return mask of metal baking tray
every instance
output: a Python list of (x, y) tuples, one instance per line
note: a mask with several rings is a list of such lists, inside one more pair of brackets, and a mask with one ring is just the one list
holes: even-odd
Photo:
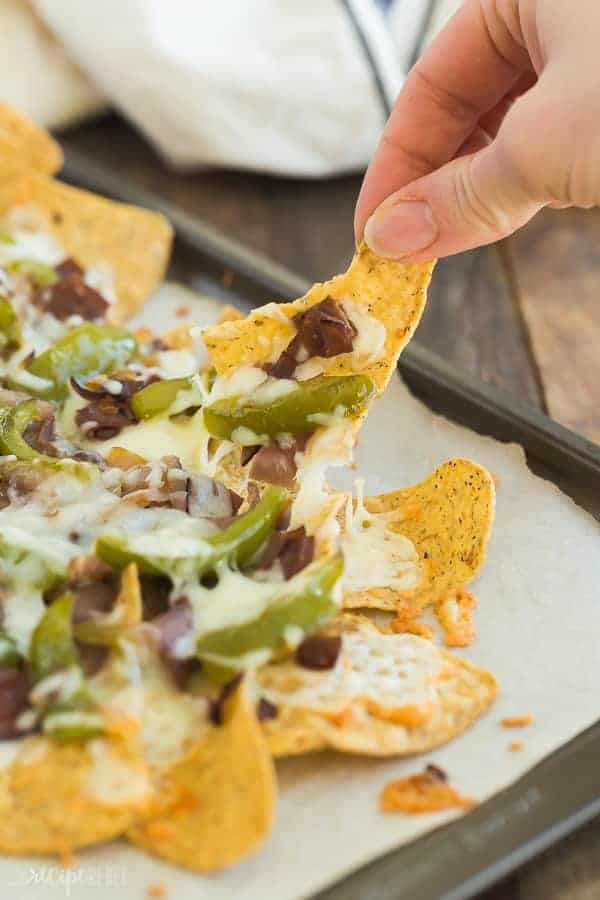
[[(547, 758), (510, 787), (484, 803), (464, 817), (374, 861), (318, 895), (318, 900), (468, 900), (600, 813), (600, 721)], [(413, 342), (401, 356), (400, 371), (411, 390), (431, 408), (456, 421), (501, 440), (518, 442), (525, 450), (531, 469), (555, 484), (600, 520), (600, 447), (566, 429), (539, 412), (515, 403), (511, 398), (492, 387), (463, 379), (436, 355)], [(67, 149), (63, 179), (115, 198), (162, 211), (174, 225), (176, 237), (169, 277), (248, 309), (272, 299), (292, 299), (305, 293), (308, 283), (290, 271), (224, 235), (210, 225), (129, 184), (87, 156)]]

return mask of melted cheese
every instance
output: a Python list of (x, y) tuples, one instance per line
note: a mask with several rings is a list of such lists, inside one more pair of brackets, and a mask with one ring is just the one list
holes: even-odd
[(260, 694), (277, 705), (290, 705), (337, 712), (356, 699), (369, 699), (384, 707), (392, 708), (407, 705), (426, 706), (436, 701), (436, 686), (443, 664), (438, 648), (430, 641), (409, 634), (387, 635), (372, 626), (365, 626), (343, 635), (342, 649), (333, 669), (324, 672), (305, 669), (291, 662), (274, 665), (257, 674)]
[(103, 803), (109, 804), (116, 804), (138, 800), (143, 800), (150, 792), (150, 784), (147, 772), (144, 768), (129, 765), (113, 753), (109, 744), (104, 739), (95, 739), (87, 743), (88, 751), (92, 760), (92, 765), (86, 779), (86, 789), (89, 794)]
[(290, 320), (290, 318), (282, 309), (278, 303), (272, 301), (259, 307), (254, 311), (254, 315), (265, 316), (272, 318), (284, 324), (290, 328), (294, 327)]
[(80, 552), (61, 535), (49, 534), (49, 520), (33, 513), (15, 511), (15, 515), (9, 520), (10, 524), (3, 523), (0, 542), (14, 550), (23, 551), (32, 554), (18, 562), (18, 574), (21, 581), (28, 584), (39, 583), (48, 569), (57, 572), (64, 571), (69, 560)]
[[(208, 520), (191, 518), (182, 511), (160, 508), (142, 508), (121, 501), (103, 485), (110, 472), (88, 481), (62, 474), (45, 479), (35, 493), (21, 505), (12, 505), (0, 510), (0, 538), (12, 552), (5, 553), (0, 567), (14, 587), (2, 596), (3, 624), (9, 635), (15, 639), (21, 652), (27, 653), (32, 632), (45, 611), (40, 588), (48, 572), (64, 574), (71, 559), (91, 552), (96, 538), (102, 534), (124, 534), (140, 542), (140, 552), (164, 554), (165, 548), (172, 553), (198, 552), (199, 541), (215, 532), (216, 526)], [(19, 558), (20, 551), (29, 551), (23, 560)]]
[(162, 373), (165, 378), (175, 378), (188, 376), (193, 374), (197, 371), (198, 363), (196, 356), (193, 352), (186, 350), (167, 350), (158, 353), (158, 364)]
[(216, 527), (207, 520), (198, 520), (192, 519), (185, 521), (177, 519), (173, 524), (157, 522), (158, 526), (155, 531), (150, 530), (152, 522), (144, 518), (140, 523), (140, 530), (136, 533), (130, 533), (128, 537), (128, 546), (133, 553), (169, 561), (192, 559), (199, 556), (208, 556), (210, 552), (210, 546), (203, 539), (215, 533)]
[(203, 414), (201, 409), (188, 419), (175, 421), (166, 416), (157, 416), (124, 429), (117, 435), (109, 440), (89, 445), (106, 457), (111, 449), (116, 446), (124, 448), (149, 460), (158, 460), (165, 456), (175, 453), (180, 459), (183, 466), (210, 475), (214, 474), (219, 460), (230, 451), (233, 445), (226, 441), (219, 443), (217, 451), (219, 455), (216, 461), (209, 453), (210, 436), (204, 427)]
[(386, 332), (384, 325), (375, 317), (367, 313), (351, 300), (347, 299), (343, 301), (342, 305), (357, 332), (353, 340), (353, 348), (352, 352), (358, 363), (363, 366), (376, 361), (381, 358), (385, 350)]
[(209, 401), (211, 403), (226, 397), (241, 396), (246, 396), (255, 393), (259, 386), (266, 382), (268, 377), (267, 373), (257, 367), (248, 366), (237, 369), (230, 377), (221, 375), (216, 378), (210, 392)]
[(341, 546), (344, 556), (344, 567), (343, 584), (346, 589), (358, 591), (374, 587), (387, 587), (404, 590), (415, 587), (420, 581), (419, 557), (413, 544), (407, 537), (389, 529), (390, 514), (371, 514), (364, 508), (362, 494), (363, 481), (357, 481), (357, 498), (355, 504), (351, 496), (347, 499), (345, 525)]
[(325, 371), (323, 365), (319, 358), (315, 358), (313, 357), (297, 365), (294, 372), (294, 377), (299, 381), (304, 381), (322, 374)]
[(5, 740), (0, 742), (0, 771), (6, 769), (15, 760), (23, 746), (22, 740), (18, 739), (13, 740)]
[(34, 260), (52, 266), (56, 265), (65, 258), (65, 253), (58, 244), (50, 233), (39, 228), (39, 223), (36, 229), (24, 227), (25, 223), (21, 214), (21, 221), (14, 215), (7, 220), (13, 240), (12, 243), (0, 242), (0, 264), (5, 264), (15, 261), (25, 259)]
[[(193, 632), (181, 638), (176, 647), (176, 655), (185, 658), (194, 654), (196, 641), (200, 635), (226, 627), (243, 623), (259, 617), (274, 598), (281, 594), (282, 588), (281, 582), (257, 582), (223, 565), (218, 568), (218, 583), (213, 589), (206, 588), (198, 583), (182, 585), (179, 590), (188, 597), (192, 605), (194, 621)], [(286, 592), (294, 589), (289, 581), (286, 586)]]
[(115, 270), (113, 265), (102, 260), (86, 270), (84, 276), (85, 283), (89, 286), (100, 292), (105, 300), (110, 304), (116, 303), (117, 299), (115, 284)]
[(11, 591), (2, 599), (3, 623), (3, 628), (14, 640), (20, 653), (26, 656), (29, 648), (32, 633), (46, 610), (41, 592), (37, 591), (27, 591), (21, 588), (17, 591)]
[(200, 739), (209, 726), (208, 705), (205, 698), (193, 696), (176, 688), (162, 672), (160, 677), (154, 679), (145, 677), (145, 702), (140, 737), (145, 759), (154, 767), (167, 767), (182, 756), (191, 745)]
[(254, 393), (252, 399), (253, 403), (266, 406), (271, 404), (276, 400), (293, 392), (299, 388), (296, 381), (288, 379), (268, 378)]
[(269, 435), (258, 435), (250, 429), (244, 426), (240, 426), (232, 431), (231, 436), (233, 442), (240, 446), (252, 446), (269, 443)]
[(200, 738), (209, 725), (207, 698), (183, 692), (176, 687), (170, 675), (152, 648), (138, 639), (135, 643), (123, 640), (121, 644), (122, 656), (112, 658), (112, 662), (89, 681), (89, 686), (96, 700), (110, 713), (120, 715), (136, 722), (139, 727), (138, 736), (145, 758), (152, 767), (165, 768), (181, 757), (191, 744)]
[[(21, 354), (14, 355), (7, 361), (2, 362), (1, 367), (2, 374), (7, 381), (13, 382), (20, 388), (25, 391), (32, 391), (34, 394), (38, 392), (42, 393), (52, 387), (52, 382), (47, 379), (39, 377), (28, 371), (21, 366)], [(28, 352), (22, 356), (24, 357), (30, 354), (31, 349), (40, 350), (45, 348), (48, 342), (42, 339), (42, 342), (28, 342), (26, 346)]]
[(351, 460), (354, 441), (354, 425), (349, 419), (342, 419), (325, 428), (320, 428), (310, 441), (306, 451), (295, 455), (295, 461), (298, 468), (297, 480), (299, 485), (298, 492), (292, 504), (291, 527), (295, 528), (315, 520), (323, 508), (331, 499), (326, 483), (326, 470), (333, 465), (343, 465)]

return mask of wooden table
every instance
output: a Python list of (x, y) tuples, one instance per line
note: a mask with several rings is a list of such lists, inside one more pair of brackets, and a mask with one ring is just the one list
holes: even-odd
[[(468, 376), (492, 382), (523, 401), (544, 409), (564, 424), (600, 442), (600, 210), (592, 211), (545, 212), (510, 241), (441, 261), (436, 271), (424, 319), (416, 339), (440, 354)], [(64, 145), (89, 152), (133, 182), (196, 214), (311, 280), (322, 280), (345, 268), (353, 248), (352, 213), (361, 178), (353, 176), (317, 181), (283, 179), (228, 172), (173, 174), (136, 134), (115, 117), (109, 117), (64, 136)], [(499, 886), (480, 896), (479, 900), (598, 900), (600, 896), (600, 822), (595, 822), (572, 835)]]

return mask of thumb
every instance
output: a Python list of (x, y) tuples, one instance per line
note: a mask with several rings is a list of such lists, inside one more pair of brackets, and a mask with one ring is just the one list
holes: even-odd
[(449, 255), (493, 242), (510, 234), (523, 225), (541, 208), (549, 202), (543, 168), (544, 153), (540, 143), (545, 137), (533, 125), (539, 119), (531, 108), (536, 105), (535, 88), (512, 108), (493, 142), (474, 153), (460, 156), (433, 172), (404, 187), (387, 198), (374, 212), (365, 225), (364, 236), (366, 243), (380, 256), (417, 262)]

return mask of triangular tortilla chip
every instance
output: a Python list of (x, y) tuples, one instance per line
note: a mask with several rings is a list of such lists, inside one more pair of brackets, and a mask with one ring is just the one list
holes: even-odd
[(120, 835), (147, 811), (151, 797), (151, 787), (147, 769), (135, 742), (117, 737), (95, 739), (84, 743), (63, 744), (41, 736), (24, 739), (17, 757), (0, 775), (0, 852), (12, 854), (64, 854), (73, 849), (109, 839)]
[(326, 282), (315, 284), (303, 298), (292, 302), (256, 309), (244, 319), (223, 322), (206, 330), (203, 335), (211, 363), (219, 374), (229, 374), (243, 366), (261, 365), (285, 348), (295, 333), (295, 328), (285, 320), (331, 296), (334, 300), (351, 300), (359, 311), (373, 315), (386, 330), (385, 351), (381, 358), (358, 366), (353, 354), (348, 353), (322, 360), (324, 372), (329, 375), (350, 374), (359, 371), (370, 376), (381, 392), (384, 388), (395, 366), (398, 355), (411, 338), (418, 324), (426, 302), (426, 292), (435, 263), (407, 264), (378, 257), (362, 243), (346, 272)]
[(472, 580), (484, 562), (494, 516), (495, 490), (492, 477), (483, 467), (467, 459), (453, 459), (443, 464), (419, 484), (391, 493), (365, 498), (364, 505), (369, 513), (384, 513), (389, 529), (407, 537), (414, 545), (419, 557), (421, 577), (417, 587), (405, 593), (384, 585), (374, 586), (366, 590), (344, 593), (345, 608), (372, 608), (394, 611), (399, 600), (408, 597), (420, 608), (431, 603), (452, 588), (462, 588)]
[[(397, 362), (398, 355), (414, 333), (423, 311), (434, 262), (417, 265), (409, 265), (379, 258), (363, 243), (357, 251), (347, 271), (327, 282), (315, 284), (304, 297), (291, 303), (277, 304), (272, 303), (253, 311), (244, 319), (225, 320), (203, 331), (203, 336), (211, 366), (221, 375), (230, 376), (238, 369), (274, 361), (287, 346), (296, 332), (292, 317), (329, 297), (351, 305), (350, 317), (368, 333), (376, 335), (375, 343), (381, 352), (358, 354), (352, 351), (327, 358), (312, 357), (324, 374), (330, 376), (365, 374), (371, 378), (379, 392), (383, 391)], [(328, 465), (340, 465), (349, 461), (361, 422), (366, 414), (364, 409), (361, 415), (343, 420), (331, 427), (319, 428), (308, 442), (294, 493), (298, 492), (298, 501), (291, 520), (305, 526), (309, 534), (316, 534), (335, 514), (339, 504), (335, 498), (329, 498), (324, 484), (317, 488)], [(249, 470), (242, 468), (239, 448), (234, 449), (219, 472), (230, 486), (245, 495)], [(316, 477), (309, 473), (314, 468)]]
[(224, 723), (214, 728), (178, 763), (169, 770), (160, 793), (160, 810), (153, 817), (129, 830), (128, 837), (133, 843), (164, 859), (193, 870), (207, 872), (229, 865), (248, 853), (263, 841), (271, 827), (276, 793), (276, 783), (273, 763), (263, 734), (242, 685), (230, 697), (224, 705)]
[(117, 301), (110, 310), (109, 319), (119, 323), (133, 314), (162, 278), (169, 256), (173, 230), (162, 214), (103, 198), (93, 193), (75, 188), (41, 175), (31, 173), (10, 184), (0, 183), (0, 218), (20, 206), (31, 207), (40, 215), (42, 224), (56, 239), (59, 244), (84, 267), (104, 267), (113, 278)]
[[(413, 635), (383, 633), (367, 618), (345, 615), (337, 621), (343, 641), (341, 653), (334, 670), (316, 671), (303, 668), (292, 661), (275, 663), (257, 671), (253, 689), (277, 707), (277, 717), (264, 721), (263, 726), (273, 756), (289, 755), (330, 747), (343, 752), (377, 756), (400, 756), (427, 751), (452, 739), (472, 723), (491, 703), (498, 689), (493, 674), (439, 648), (430, 641)], [(343, 640), (353, 636), (352, 643)]]
[(63, 157), (61, 148), (46, 131), (5, 103), (0, 102), (0, 183), (13, 179), (24, 172), (35, 171), (43, 174), (52, 175), (62, 167)]

